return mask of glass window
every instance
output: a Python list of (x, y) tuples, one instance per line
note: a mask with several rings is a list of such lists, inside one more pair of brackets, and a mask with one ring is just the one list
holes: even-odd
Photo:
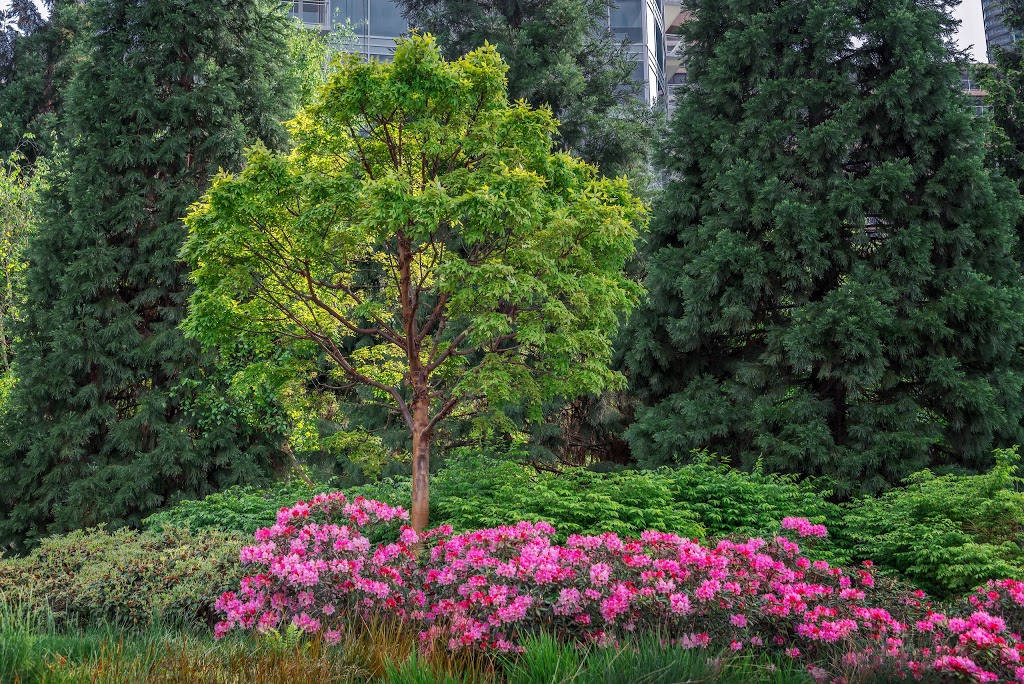
[(390, 0), (369, 0), (369, 34), (379, 36), (399, 36), (407, 31), (407, 25), (398, 7)]
[(639, 39), (642, 26), (642, 7), (644, 0), (616, 0), (616, 5), (611, 11), (611, 26), (613, 31), (617, 34), (624, 33), (633, 40), (630, 29), (636, 29), (636, 39)]
[(291, 13), (307, 25), (317, 25), (324, 26), (327, 22), (327, 0), (293, 0)]
[(640, 63), (637, 63), (634, 68), (631, 77), (634, 82), (638, 84), (643, 84), (645, 80), (645, 74), (646, 70), (644, 64)]
[(346, 20), (350, 21), (358, 35), (365, 34), (366, 25), (366, 0), (332, 0), (332, 22), (344, 24)]
[(664, 35), (659, 25), (656, 29), (655, 36), (656, 41), (655, 48), (657, 58), (657, 62), (661, 71), (665, 71), (666, 61)]

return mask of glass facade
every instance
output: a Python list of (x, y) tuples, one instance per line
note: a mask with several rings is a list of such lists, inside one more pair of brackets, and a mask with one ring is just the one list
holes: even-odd
[(1016, 32), (1010, 30), (1003, 22), (1004, 0), (982, 0), (982, 9), (984, 20), (988, 57), (991, 62), (995, 48), (1011, 49), (1019, 37)]
[(408, 27), (397, 5), (391, 0), (284, 0), (292, 5), (291, 13), (311, 28), (328, 30), (334, 25), (350, 22), (355, 33), (357, 50), (368, 57), (380, 59), (390, 59), (394, 48), (394, 39), (406, 32)]
[(666, 68), (665, 20), (663, 0), (617, 0), (609, 13), (609, 28), (618, 40), (628, 40), (631, 44), (630, 51), (638, 63), (634, 72), (634, 78), (643, 85), (643, 96), (648, 103), (653, 103), (665, 96), (666, 86), (665, 72)]
[[(394, 39), (407, 31), (408, 26), (394, 0), (284, 0), (291, 5), (292, 15), (299, 18), (310, 27), (328, 31), (335, 24), (351, 22), (356, 35), (356, 49), (369, 58), (390, 59), (394, 48)], [(663, 97), (666, 89), (665, 74), (666, 66), (665, 21), (663, 0), (618, 0), (608, 15), (608, 26), (619, 39), (628, 39), (632, 44), (630, 50), (637, 63), (634, 75), (637, 81), (643, 84), (643, 93), (647, 102), (652, 103)]]

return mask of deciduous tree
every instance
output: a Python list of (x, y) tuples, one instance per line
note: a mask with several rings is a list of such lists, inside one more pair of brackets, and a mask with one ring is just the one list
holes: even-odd
[(191, 233), (184, 250), (197, 284), (186, 329), (207, 343), (229, 343), (240, 331), (278, 346), (311, 345), (321, 350), (336, 370), (337, 383), (370, 387), (376, 399), (400, 414), (412, 436), (413, 526), (427, 527), (430, 446), (439, 425), (457, 411), (525, 402), (534, 406), (551, 397), (599, 391), (621, 379), (607, 367), (617, 317), (637, 300), (639, 289), (622, 274), (644, 210), (630, 193), (625, 179), (607, 180), (581, 160), (552, 151), (556, 122), (549, 111), (507, 101), (504, 64), (493, 47), (480, 48), (453, 62), (444, 61), (432, 38), (417, 37), (398, 43), (393, 63), (363, 63), (350, 56), (329, 79), (318, 99), (291, 124), (297, 148), (287, 155), (254, 149), (242, 174), (221, 176), (187, 219)]

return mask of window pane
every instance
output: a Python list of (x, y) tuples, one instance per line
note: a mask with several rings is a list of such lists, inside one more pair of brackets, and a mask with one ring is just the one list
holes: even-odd
[(379, 36), (399, 36), (407, 30), (407, 25), (398, 8), (391, 0), (370, 0), (369, 34)]
[(347, 19), (351, 22), (357, 34), (365, 34), (366, 10), (365, 5), (367, 0), (332, 0), (332, 21), (338, 23), (344, 24)]
[(642, 4), (644, 0), (617, 0), (615, 8), (611, 10), (611, 25), (613, 32), (619, 33), (626, 29), (636, 29), (636, 35), (639, 36), (639, 31), (642, 26)]

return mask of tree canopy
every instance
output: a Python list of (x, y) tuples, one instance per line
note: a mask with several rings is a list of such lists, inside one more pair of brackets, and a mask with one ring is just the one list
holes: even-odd
[(477, 49), (454, 61), (446, 61), (429, 35), (399, 41), (393, 63), (362, 62), (352, 55), (343, 60), (316, 100), (290, 124), (296, 147), (289, 155), (254, 149), (242, 173), (221, 175), (186, 220), (191, 232), (184, 249), (196, 286), (186, 330), (206, 343), (229, 344), (241, 333), (270, 345), (320, 348), (334, 367), (338, 384), (361, 385), (402, 417), (413, 437), (414, 527), (426, 526), (429, 449), (436, 426), (452, 415), (525, 402), (537, 407), (547, 399), (598, 391), (621, 380), (607, 365), (618, 317), (638, 300), (639, 288), (622, 273), (644, 214), (643, 204), (629, 193), (626, 179), (607, 180), (587, 163), (552, 149), (557, 124), (549, 110), (508, 103), (504, 64), (493, 46)]
[(636, 170), (646, 162), (653, 122), (650, 109), (641, 101), (642, 84), (634, 79), (635, 62), (626, 44), (618, 41), (609, 31), (608, 20), (613, 4), (606, 0), (530, 0), (523, 2), (499, 2), (472, 0), (397, 0), (412, 26), (435, 35), (446, 57), (452, 60), (486, 43), (494, 45), (508, 65), (508, 89), (511, 100), (524, 99), (536, 107), (549, 106), (560, 123), (556, 138), (564, 149), (570, 150), (608, 175)]

